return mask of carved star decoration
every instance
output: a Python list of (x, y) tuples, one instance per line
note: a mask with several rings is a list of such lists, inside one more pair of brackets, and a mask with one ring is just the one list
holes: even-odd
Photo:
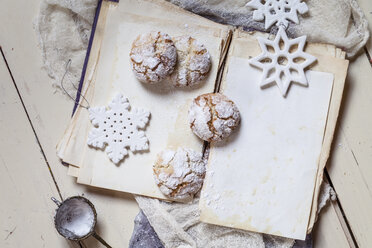
[(253, 13), (253, 20), (257, 21), (261, 21), (265, 19), (265, 29), (270, 28), (275, 22), (277, 26), (283, 25), (286, 29), (288, 26), (288, 20), (289, 20), (297, 24), (299, 23), (297, 12), (303, 14), (307, 12), (308, 8), (306, 4), (300, 0), (252, 0), (245, 5), (253, 9), (257, 9)]
[(249, 60), (250, 64), (258, 68), (263, 70), (263, 72), (260, 84), (262, 88), (268, 87), (275, 83), (278, 87), (284, 98), (288, 91), (291, 82), (294, 82), (304, 86), (309, 86), (304, 71), (304, 69), (316, 61), (316, 57), (304, 52), (304, 48), (306, 41), (306, 36), (303, 36), (290, 40), (286, 34), (284, 29), (281, 25), (277, 34), (274, 40), (269, 40), (258, 36), (258, 41), (262, 51), (260, 55)]

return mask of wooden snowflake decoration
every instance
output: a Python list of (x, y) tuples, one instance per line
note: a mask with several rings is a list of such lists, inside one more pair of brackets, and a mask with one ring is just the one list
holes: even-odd
[(148, 122), (149, 122), (150, 112), (142, 109), (137, 109), (135, 108), (130, 111), (130, 105), (127, 98), (120, 94), (118, 94), (113, 99), (109, 105), (109, 110), (104, 107), (99, 107), (89, 108), (89, 117), (94, 127), (89, 134), (87, 144), (93, 147), (102, 149), (106, 146), (106, 152), (111, 161), (117, 164), (128, 154), (128, 146), (131, 151), (141, 151), (149, 149), (148, 140), (143, 131), (137, 129), (144, 129)]
[(288, 26), (288, 20), (289, 20), (297, 24), (299, 23), (297, 12), (303, 14), (307, 12), (308, 8), (306, 4), (300, 0), (252, 0), (245, 5), (253, 9), (257, 9), (253, 13), (253, 19), (256, 21), (260, 21), (265, 20), (265, 29), (270, 28), (275, 22), (277, 26), (283, 25), (286, 29)]
[(260, 55), (249, 60), (250, 64), (258, 68), (263, 70), (260, 86), (264, 88), (276, 83), (282, 95), (286, 96), (290, 83), (293, 82), (306, 86), (308, 85), (304, 70), (307, 67), (316, 61), (316, 57), (304, 52), (304, 48), (306, 41), (306, 36), (302, 36), (295, 39), (290, 40), (287, 36), (283, 27), (280, 27), (278, 32), (274, 40), (269, 40), (258, 36), (258, 41), (262, 51)]

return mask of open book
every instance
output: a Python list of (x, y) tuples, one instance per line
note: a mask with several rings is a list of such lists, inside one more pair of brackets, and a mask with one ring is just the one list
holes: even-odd
[[(168, 200), (159, 190), (153, 179), (152, 166), (158, 153), (165, 149), (190, 148), (201, 152), (205, 144), (192, 133), (187, 120), (188, 108), (192, 100), (199, 95), (219, 91), (225, 94), (236, 103), (241, 112), (242, 120), (240, 128), (224, 143), (211, 144), (206, 177), (200, 199), (201, 220), (210, 223), (304, 240), (307, 232), (311, 231), (316, 217), (318, 196), (324, 168), (329, 154), (341, 101), (348, 63), (343, 52), (332, 45), (308, 44), (305, 50), (319, 59), (307, 72), (309, 87), (292, 86), (287, 97), (283, 98), (276, 87), (261, 89), (259, 83), (261, 71), (249, 65), (248, 59), (261, 53), (256, 37), (269, 35), (257, 32), (249, 33), (229, 26), (218, 24), (188, 12), (162, 0), (120, 0), (119, 3), (107, 1), (100, 2), (94, 35), (82, 81), (82, 94), (91, 106), (107, 106), (114, 95), (120, 93), (127, 97), (132, 105), (149, 110), (151, 114), (151, 119), (146, 131), (150, 146), (149, 152), (130, 154), (118, 166), (111, 162), (104, 151), (92, 148), (87, 145), (88, 132), (93, 128), (86, 109), (78, 107), (57, 149), (58, 156), (69, 165), (68, 174), (77, 178), (77, 183)], [(160, 30), (172, 36), (190, 35), (205, 45), (211, 55), (212, 67), (208, 77), (200, 86), (187, 89), (172, 88), (166, 83), (155, 85), (145, 85), (138, 82), (131, 69), (129, 57), (132, 42), (139, 34)]]

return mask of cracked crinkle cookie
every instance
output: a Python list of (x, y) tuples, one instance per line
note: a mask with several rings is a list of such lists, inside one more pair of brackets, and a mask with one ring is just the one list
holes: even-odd
[(174, 37), (173, 40), (175, 44), (177, 51), (178, 62), (175, 71), (170, 75), (170, 80), (172, 84), (178, 87), (188, 86), (192, 86), (201, 82), (207, 75), (210, 69), (211, 65), (211, 61), (209, 53), (203, 44), (201, 44), (195, 39), (189, 36), (181, 36), (179, 37)]
[(179, 200), (191, 200), (196, 193), (200, 190), (204, 179), (205, 171), (205, 162), (202, 157), (202, 154), (190, 149), (180, 148), (176, 151), (170, 150), (166, 150), (158, 154), (157, 159), (153, 167), (155, 181), (163, 194), (172, 199)]
[(238, 109), (234, 102), (229, 99), (224, 95), (219, 93), (210, 93), (201, 95), (194, 99), (189, 109), (189, 122), (192, 130), (197, 136), (206, 141), (212, 142), (213, 141), (220, 141), (229, 136), (232, 132), (240, 123), (240, 114)]
[(133, 43), (130, 55), (131, 64), (136, 77), (142, 82), (151, 84), (159, 82), (173, 72), (177, 61), (177, 53), (176, 48), (170, 36), (167, 34), (160, 32), (151, 32), (151, 33), (139, 35)]

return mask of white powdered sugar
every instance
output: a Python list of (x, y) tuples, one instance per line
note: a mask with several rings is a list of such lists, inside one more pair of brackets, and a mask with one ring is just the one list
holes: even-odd
[(175, 71), (171, 74), (170, 79), (173, 85), (179, 87), (188, 86), (192, 86), (201, 82), (207, 75), (210, 69), (211, 65), (211, 59), (209, 53), (203, 44), (201, 44), (195, 39), (189, 36), (181, 36), (179, 37), (174, 37), (173, 40), (177, 50), (178, 63), (177, 63)]
[(203, 160), (202, 153), (199, 153), (190, 149), (182, 148), (178, 148), (178, 151), (166, 150), (160, 153), (153, 167), (155, 181), (163, 194), (172, 199), (179, 200), (191, 200), (196, 193), (200, 190), (204, 179), (205, 171), (205, 160)]
[(92, 229), (92, 227), (94, 223), (94, 215), (91, 209), (85, 206), (76, 206), (78, 207), (74, 210), (77, 214), (77, 216), (73, 218), (69, 221), (67, 221), (63, 223), (63, 227), (73, 233), (77, 236), (79, 237), (83, 237), (88, 234)]
[(68, 238), (73, 239), (78, 239), (82, 238), (92, 232), (96, 221), (95, 217), (95, 213), (93, 209), (86, 201), (80, 198), (72, 197), (74, 198), (67, 199), (60, 207), (57, 212), (55, 219), (56, 226), (61, 235)]
[(196, 97), (189, 108), (189, 122), (192, 130), (197, 136), (206, 141), (220, 141), (229, 136), (232, 132), (240, 123), (240, 114), (236, 105), (224, 95), (219, 93), (210, 93)]
[(130, 54), (130, 58), (133, 70), (138, 80), (142, 82), (153, 84), (159, 82), (172, 73), (175, 67), (177, 60), (177, 52), (171, 37), (167, 34), (160, 32), (151, 32), (151, 33), (139, 35), (133, 43), (132, 48)]

